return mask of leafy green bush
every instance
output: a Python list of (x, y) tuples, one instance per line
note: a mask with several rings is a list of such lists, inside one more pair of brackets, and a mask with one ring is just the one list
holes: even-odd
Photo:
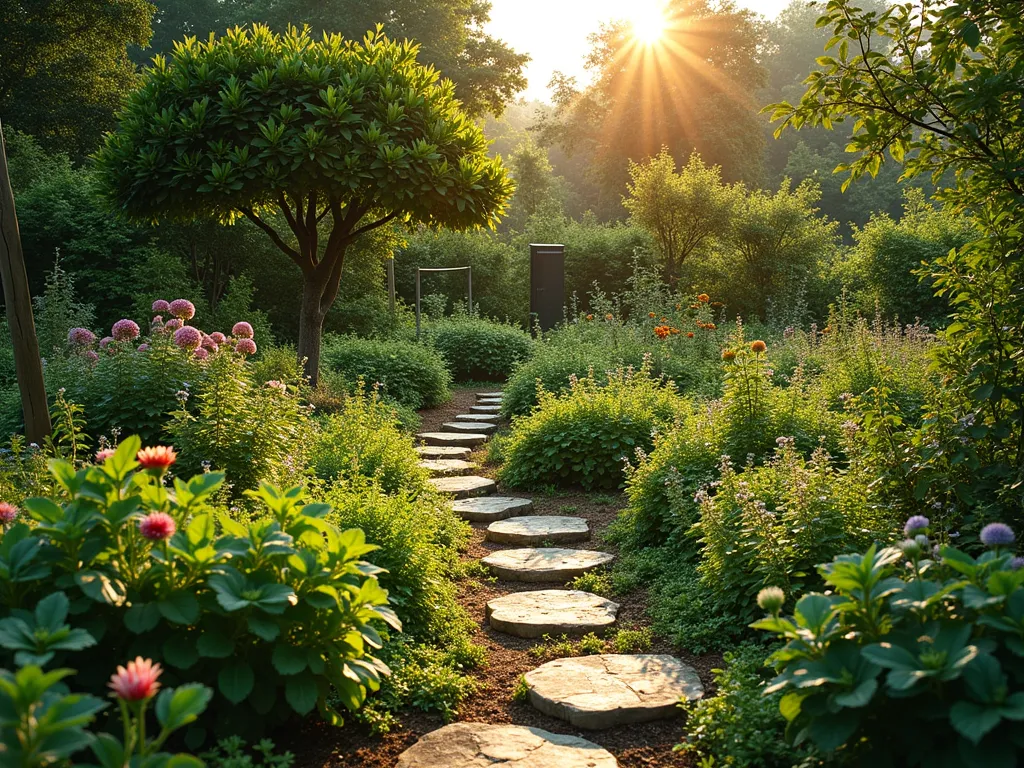
[(425, 338), (442, 356), (456, 381), (505, 381), (516, 365), (529, 357), (532, 347), (532, 338), (518, 327), (474, 317), (457, 316), (427, 324)]
[[(584, 378), (590, 369), (600, 372), (614, 368), (623, 362), (613, 363), (611, 355), (607, 349), (594, 345), (564, 345), (552, 343), (544, 343), (536, 346), (534, 355), (516, 367), (503, 389), (502, 412), (507, 417), (527, 415), (538, 403), (538, 386), (545, 391), (558, 394), (568, 390), (571, 377)], [(637, 359), (625, 363), (639, 365), (641, 361)]]
[(977, 559), (949, 546), (934, 546), (927, 534), (929, 520), (918, 515), (906, 523), (907, 540), (898, 548), (869, 547), (864, 554), (841, 555), (818, 570), (832, 594), (809, 593), (797, 601), (792, 619), (781, 616), (782, 591), (764, 590), (757, 600), (770, 615), (752, 626), (786, 639), (786, 645), (769, 659), (780, 673), (766, 691), (783, 693), (779, 709), (788, 721), (787, 736), (795, 743), (810, 742), (825, 754), (840, 751), (855, 763), (916, 766), (947, 765), (993, 768), (1016, 766), (1024, 746), (1024, 664), (1024, 569), (1012, 554), (1013, 532), (1003, 524), (989, 525), (980, 538), (991, 548)]
[(427, 345), (396, 339), (360, 339), (352, 337), (333, 336), (324, 340), (323, 365), (329, 370), (342, 375), (354, 388), (360, 379), (371, 385), (379, 385), (382, 395), (415, 409), (434, 407), (450, 399), (451, 376), (440, 354)]
[(36, 525), (14, 524), (0, 539), (0, 610), (9, 620), (27, 622), (25, 611), (56, 591), (69, 600), (73, 629), (89, 638), (69, 646), (68, 635), (26, 627), (17, 643), (0, 642), (0, 664), (23, 652), (62, 664), (72, 652), (83, 690), (103, 693), (108, 671), (121, 660), (143, 654), (161, 662), (170, 684), (185, 679), (211, 684), (217, 692), (201, 725), (218, 734), (256, 732), (318, 707), (327, 720), (340, 724), (341, 716), (326, 701), (331, 687), (346, 709), (357, 710), (368, 693), (378, 688), (386, 667), (372, 655), (381, 646), (384, 623), (401, 628), (371, 567), (359, 558), (375, 550), (358, 529), (342, 531), (324, 519), (331, 511), (326, 504), (306, 504), (299, 488), (282, 492), (266, 484), (255, 494), (267, 507), (267, 515), (246, 526), (211, 508), (210, 500), (223, 482), (223, 474), (207, 473), (165, 488), (162, 475), (174, 457), (166, 448), (139, 452), (140, 440), (133, 435), (100, 465), (77, 468), (64, 461), (50, 462), (65, 504), (41, 497), (24, 500), (23, 507)]
[(513, 487), (537, 487), (545, 485), (581, 485), (585, 488), (616, 488), (623, 482), (625, 464), (635, 458), (637, 452), (650, 450), (656, 434), (669, 425), (687, 405), (671, 384), (666, 386), (651, 377), (646, 365), (638, 371), (620, 369), (607, 374), (607, 384), (602, 385), (594, 375), (572, 380), (569, 392), (559, 395), (542, 391), (539, 404), (533, 414), (514, 420), (510, 437), (503, 446), (506, 462), (499, 474), (501, 481)]

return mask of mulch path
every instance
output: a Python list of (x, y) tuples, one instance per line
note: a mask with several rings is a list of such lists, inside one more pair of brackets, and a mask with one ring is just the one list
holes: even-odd
[[(529, 704), (512, 701), (513, 692), (521, 676), (544, 662), (527, 652), (541, 641), (517, 638), (492, 631), (485, 622), (485, 604), (491, 599), (509, 592), (558, 587), (496, 580), (467, 579), (461, 585), (460, 600), (477, 623), (473, 640), (487, 649), (487, 662), (472, 672), (479, 689), (462, 704), (457, 720), (532, 726), (559, 733), (570, 733), (592, 741), (613, 753), (622, 768), (648, 768), (653, 766), (694, 767), (695, 760), (672, 750), (682, 740), (684, 721), (679, 719), (627, 726), (606, 731), (584, 731), (534, 710)], [(352, 723), (343, 729), (332, 728), (312, 717), (291, 737), (279, 740), (279, 746), (296, 752), (298, 768), (393, 768), (399, 755), (424, 734), (445, 725), (439, 716), (412, 711), (399, 715), (400, 727), (381, 737), (372, 736), (366, 728)], [(587, 518), (592, 529), (591, 539), (571, 546), (615, 552), (600, 536), (625, 504), (625, 496), (576, 492), (531, 494), (499, 488), (498, 494), (532, 497), (537, 515), (572, 515)], [(469, 413), (477, 391), (492, 391), (493, 386), (455, 390), (453, 400), (437, 408), (421, 411), (422, 431), (434, 431), (460, 413)], [(707, 691), (712, 689), (711, 669), (722, 666), (721, 655), (691, 655), (656, 637), (650, 652), (674, 654), (696, 669)], [(619, 626), (637, 628), (647, 625), (645, 595), (642, 590), (626, 596), (612, 597), (620, 603)], [(463, 558), (474, 561), (504, 546), (483, 541), (487, 523), (473, 523), (473, 536)], [(486, 463), (486, 445), (470, 458), (480, 464), (479, 475), (493, 477), (497, 468)]]

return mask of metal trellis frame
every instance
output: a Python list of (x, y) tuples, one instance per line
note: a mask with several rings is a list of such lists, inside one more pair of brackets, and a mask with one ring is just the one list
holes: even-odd
[(431, 273), (444, 272), (463, 271), (467, 271), (468, 303), (469, 314), (472, 315), (473, 311), (472, 284), (472, 266), (466, 266), (464, 267), (442, 268), (417, 268), (416, 279), (416, 330), (417, 340), (420, 336), (421, 324), (421, 277), (422, 273)]

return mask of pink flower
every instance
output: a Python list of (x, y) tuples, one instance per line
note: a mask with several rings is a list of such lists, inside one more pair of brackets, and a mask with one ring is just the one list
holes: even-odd
[(114, 324), (112, 328), (111, 334), (113, 338), (119, 341), (128, 341), (136, 339), (140, 334), (140, 328), (135, 322), (129, 319), (121, 319)]
[(202, 332), (191, 326), (183, 326), (175, 331), (174, 338), (175, 343), (179, 348), (187, 350), (195, 350), (200, 346), (202, 339)]
[(282, 381), (276, 380), (270, 380), (266, 382), (266, 387), (277, 390), (283, 393), (287, 392), (287, 387)]
[(19, 516), (19, 508), (16, 506), (7, 502), (0, 502), (0, 525), (10, 525)]
[(151, 347), (148, 343), (144, 343), (139, 345), (137, 351), (142, 352), (148, 351)]
[(247, 322), (241, 321), (232, 326), (232, 335), (242, 339), (252, 339), (254, 335), (253, 327)]
[(211, 352), (216, 352), (218, 349), (218, 343), (214, 340), (212, 336), (204, 334), (202, 339), (201, 346), (207, 350)]
[(196, 359), (203, 360), (208, 359), (209, 353), (205, 348), (200, 347), (195, 349), (193, 354)]
[(176, 461), (176, 454), (172, 447), (164, 446), (152, 446), (141, 449), (137, 454), (136, 458), (142, 467), (146, 469), (152, 469), (165, 470)]
[(100, 450), (96, 453), (95, 458), (96, 462), (99, 463), (104, 461), (109, 458), (115, 454), (115, 449), (110, 448)]
[(154, 313), (161, 312), (167, 312), (171, 311), (171, 306), (167, 301), (162, 299), (158, 299), (152, 303), (152, 310)]
[(169, 303), (169, 310), (174, 316), (184, 321), (189, 320), (195, 316), (195, 307), (193, 303), (184, 299), (177, 299)]
[(242, 338), (237, 343), (235, 347), (235, 351), (244, 355), (252, 355), (256, 353), (257, 347), (254, 341), (249, 338)]
[(94, 333), (87, 328), (79, 327), (71, 328), (68, 334), (68, 341), (73, 344), (85, 347), (89, 346), (96, 341), (96, 337)]
[(167, 330), (172, 331), (183, 327), (183, 321), (177, 318), (172, 318), (165, 323), (163, 327)]
[(84, 357), (91, 362), (94, 363), (98, 362), (100, 356), (93, 350), (85, 350)]
[(139, 528), (140, 532), (144, 538), (155, 541), (163, 541), (173, 536), (176, 530), (176, 525), (174, 519), (166, 513), (162, 512), (152, 512), (141, 520), (139, 524)]
[(162, 315), (155, 315), (151, 322), (151, 328), (162, 327), (164, 323)]
[(99, 345), (101, 349), (106, 350), (109, 345), (115, 341), (114, 337), (110, 336), (106, 336), (108, 337), (103, 337), (100, 341)]
[(109, 684), (114, 696), (128, 702), (135, 702), (147, 700), (155, 695), (160, 687), (158, 679), (162, 673), (161, 664), (155, 664), (149, 659), (144, 659), (140, 656), (133, 661), (129, 661), (126, 667), (119, 666), (116, 673), (112, 675)]
[(219, 345), (223, 344), (227, 341), (227, 337), (223, 333), (219, 332), (215, 332), (210, 334), (210, 338), (217, 344)]

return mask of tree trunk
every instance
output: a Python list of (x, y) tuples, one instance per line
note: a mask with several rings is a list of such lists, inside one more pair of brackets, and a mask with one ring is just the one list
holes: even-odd
[(304, 360), (304, 372), (312, 386), (316, 386), (318, 382), (323, 322), (326, 311), (321, 309), (326, 286), (323, 277), (311, 273), (304, 275), (302, 298), (300, 310), (300, 322), (298, 346), (298, 355), (300, 360)]
[(8, 175), (5, 147), (0, 125), (0, 274), (13, 349), (16, 374), (21, 396), (27, 438), (31, 442), (41, 445), (51, 431), (46, 392), (27, 276), (16, 214), (13, 194)]

